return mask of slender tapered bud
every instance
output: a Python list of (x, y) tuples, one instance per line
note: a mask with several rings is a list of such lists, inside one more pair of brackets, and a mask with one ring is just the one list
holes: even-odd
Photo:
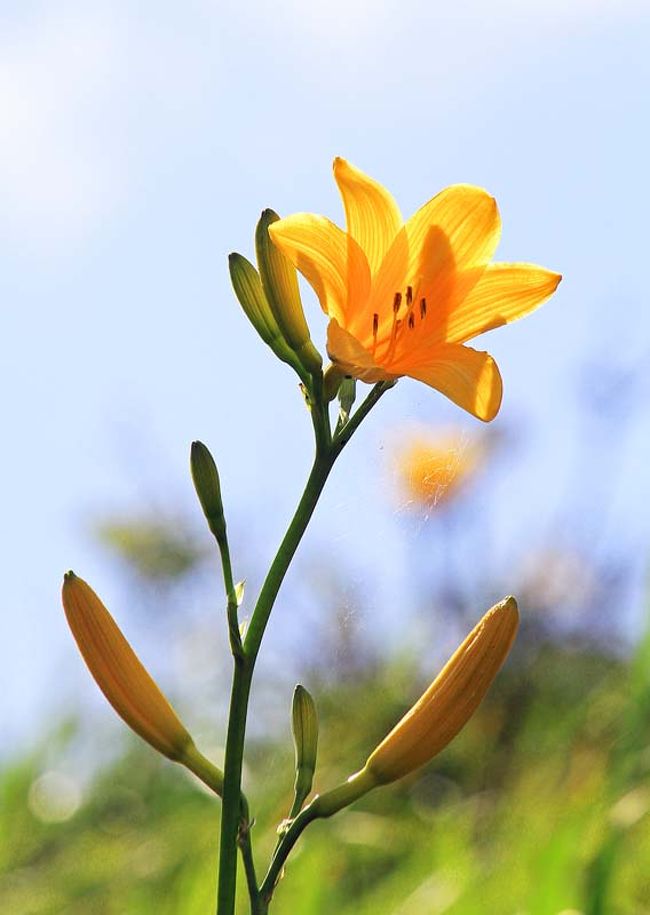
[(69, 571), (64, 577), (62, 597), (66, 618), (85, 662), (97, 684), (117, 713), (131, 729), (167, 758), (179, 762), (196, 773), (203, 781), (220, 795), (223, 784), (223, 774), (199, 753), (190, 735), (157, 685), (142, 664), (103, 603), (87, 583)]
[(332, 363), (327, 368), (324, 373), (323, 384), (323, 394), (326, 401), (329, 402), (335, 399), (339, 393), (341, 385), (345, 378), (345, 373), (340, 367)]
[(297, 685), (294, 691), (292, 707), (292, 732), (294, 741), (296, 774), (295, 783), (295, 799), (294, 806), (299, 810), (303, 802), (311, 790), (316, 764), (319, 724), (315, 703), (309, 692), (302, 685)]
[(340, 408), (340, 420), (345, 423), (349, 420), (351, 410), (356, 398), (356, 378), (345, 377), (342, 382), (338, 393)]
[(220, 480), (216, 464), (208, 448), (201, 441), (196, 441), (191, 444), (190, 464), (191, 474), (197, 495), (210, 529), (217, 541), (221, 543), (226, 539), (226, 524), (221, 494)]
[(313, 800), (315, 817), (328, 817), (357, 800), (373, 788), (406, 776), (430, 760), (450, 743), (474, 713), (509, 653), (518, 628), (519, 616), (515, 598), (508, 597), (490, 609), (452, 656), (437, 677), (418, 701), (370, 755), (363, 769), (353, 775), (343, 784)]
[(515, 637), (519, 620), (517, 604), (513, 597), (508, 597), (490, 609), (455, 652), (433, 682), (418, 701), (371, 754), (364, 767), (374, 778), (377, 784), (385, 784), (408, 774), (430, 760), (449, 744), (473, 715), (507, 656)]
[(229, 257), (229, 266), (231, 281), (236, 295), (245, 313), (263, 340), (281, 360), (292, 366), (302, 379), (306, 381), (305, 370), (302, 363), (295, 352), (287, 343), (280, 328), (265, 294), (259, 274), (253, 265), (244, 256), (233, 252)]
[(322, 358), (311, 341), (309, 330), (305, 318), (300, 295), (296, 268), (271, 241), (268, 230), (270, 225), (279, 220), (279, 216), (271, 209), (265, 209), (262, 214), (257, 226), (255, 240), (258, 266), (263, 289), (274, 316), (287, 343), (295, 351), (304, 367), (311, 373), (319, 373), (322, 367)]

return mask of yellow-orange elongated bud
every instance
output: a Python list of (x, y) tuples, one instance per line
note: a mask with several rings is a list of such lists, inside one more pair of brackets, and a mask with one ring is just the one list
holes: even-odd
[(110, 614), (97, 595), (87, 583), (70, 571), (64, 577), (62, 593), (63, 606), (69, 626), (91, 674), (109, 702), (121, 718), (142, 738), (167, 758), (181, 763), (193, 771), (217, 793), (221, 793), (223, 774), (199, 753), (192, 739), (167, 700), (140, 661)]
[(437, 677), (418, 701), (369, 756), (365, 766), (336, 788), (316, 797), (310, 806), (314, 818), (328, 818), (353, 803), (374, 788), (405, 776), (430, 760), (450, 743), (474, 713), (506, 658), (514, 640), (519, 622), (518, 608), (514, 597), (507, 597), (488, 611), (452, 656)]
[(385, 784), (405, 776), (433, 758), (456, 736), (475, 712), (507, 656), (514, 640), (519, 622), (517, 603), (513, 597), (507, 597), (488, 611), (459, 647), (424, 694), (370, 755), (363, 770), (373, 777), (376, 784)]

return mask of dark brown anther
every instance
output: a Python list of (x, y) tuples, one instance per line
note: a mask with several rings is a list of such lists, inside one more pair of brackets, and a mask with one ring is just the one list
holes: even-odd
[(400, 292), (396, 292), (394, 298), (393, 306), (393, 310), (394, 314), (397, 314), (401, 306), (402, 296)]
[(406, 304), (410, 307), (412, 303), (413, 297), (413, 289), (411, 285), (407, 286), (406, 295)]
[(426, 317), (426, 311), (427, 307), (426, 300), (425, 298), (422, 298), (420, 302), (420, 314), (422, 320)]
[(378, 332), (379, 322), (379, 317), (378, 313), (374, 313), (373, 316), (373, 336), (376, 337)]
[(408, 321), (408, 325), (409, 329), (413, 329), (415, 325), (415, 316), (412, 312), (409, 314)]

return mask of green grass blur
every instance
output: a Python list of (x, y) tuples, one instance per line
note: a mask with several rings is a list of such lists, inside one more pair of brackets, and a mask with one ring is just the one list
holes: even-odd
[[(293, 758), (289, 727), (292, 686), (298, 677), (315, 697), (320, 719), (319, 756), (314, 791), (330, 789), (355, 771), (433, 677), (431, 652), (443, 632), (462, 638), (489, 604), (497, 580), (519, 596), (524, 619), (513, 651), (475, 717), (445, 751), (417, 774), (373, 793), (330, 820), (311, 824), (297, 845), (278, 886), (271, 911), (283, 915), (642, 915), (650, 910), (650, 623), (632, 645), (622, 637), (620, 623), (628, 569), (611, 550), (596, 550), (588, 539), (546, 533), (521, 568), (498, 568), (491, 553), (475, 545), (489, 543), (489, 513), (460, 498), (437, 506), (438, 517), (416, 519), (417, 533), (407, 531), (418, 601), (403, 619), (404, 643), (373, 640), (346, 607), (351, 594), (355, 609), (365, 599), (321, 551), (295, 573), (288, 603), (298, 611), (295, 638), (271, 651), (271, 664), (259, 670), (252, 696), (253, 720), (246, 752), (245, 785), (255, 823), (252, 833), (258, 877), (262, 877), (276, 840), (276, 830), (292, 804)], [(214, 912), (220, 803), (180, 767), (166, 761), (122, 727), (106, 736), (80, 702), (23, 756), (4, 752), (0, 775), (0, 914), (21, 915), (207, 915)], [(140, 613), (140, 636), (170, 662), (172, 646), (184, 639), (189, 659), (173, 679), (171, 697), (195, 712), (191, 726), (199, 746), (219, 763), (229, 667), (225, 633), (216, 642), (215, 559), (207, 532), (176, 516), (169, 524), (148, 512), (101, 520), (96, 529), (103, 549), (113, 553)], [(251, 596), (255, 593), (256, 545), (247, 537), (237, 566), (252, 571)], [(248, 912), (243, 873), (239, 882), (238, 915)], [(201, 664), (224, 674), (218, 681), (200, 676)], [(430, 556), (447, 557), (432, 577)], [(300, 587), (315, 603), (300, 605)]]
[[(646, 866), (650, 856), (650, 638), (646, 636), (628, 662), (589, 650), (549, 643), (532, 659), (519, 652), (504, 671), (477, 716), (449, 749), (417, 776), (376, 792), (330, 821), (312, 825), (302, 839), (277, 890), (275, 910), (280, 913), (374, 915), (517, 913), (540, 915), (650, 912), (650, 887)], [(0, 866), (0, 911), (18, 915), (168, 913), (204, 915), (213, 911), (219, 804), (182, 772), (133, 739), (114, 760), (97, 771), (74, 815), (65, 817), (65, 789), (42, 770), (56, 770), (56, 760), (75, 739), (76, 729), (68, 724), (28, 758), (17, 759), (2, 772), (0, 818), (3, 839)], [(317, 786), (330, 786), (349, 771), (401, 712), (408, 671), (403, 662), (391, 667), (370, 666), (317, 694), (321, 720), (321, 748)], [(281, 743), (259, 740), (251, 746), (246, 782), (257, 821), (254, 830), (256, 859), (267, 860), (273, 843), (273, 831), (291, 803), (292, 755), (285, 733)], [(247, 911), (243, 895), (239, 912)]]

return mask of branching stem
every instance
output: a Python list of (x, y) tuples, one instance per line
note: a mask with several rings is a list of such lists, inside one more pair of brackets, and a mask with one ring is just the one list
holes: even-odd
[[(274, 603), (287, 571), (310, 520), (335, 461), (362, 421), (393, 382), (378, 383), (346, 424), (333, 439), (327, 405), (322, 396), (322, 379), (315, 379), (309, 398), (317, 451), (303, 494), (263, 584), (243, 642), (233, 646), (234, 666), (226, 746), (217, 903), (217, 915), (234, 915), (238, 845), (242, 849), (253, 915), (265, 915), (270, 897), (268, 880), (278, 880), (272, 869), (265, 882), (267, 900), (257, 888), (249, 837), (250, 823), (242, 816), (241, 783), (248, 703), (255, 664)], [(232, 645), (235, 622), (238, 637), (237, 605), (230, 564), (230, 558), (226, 542), (225, 555), (220, 543), (226, 591), (228, 598), (228, 619)], [(293, 822), (282, 845), (287, 854), (300, 833), (316, 813), (309, 814), (311, 804)], [(244, 834), (246, 838), (243, 848), (240, 840)]]

